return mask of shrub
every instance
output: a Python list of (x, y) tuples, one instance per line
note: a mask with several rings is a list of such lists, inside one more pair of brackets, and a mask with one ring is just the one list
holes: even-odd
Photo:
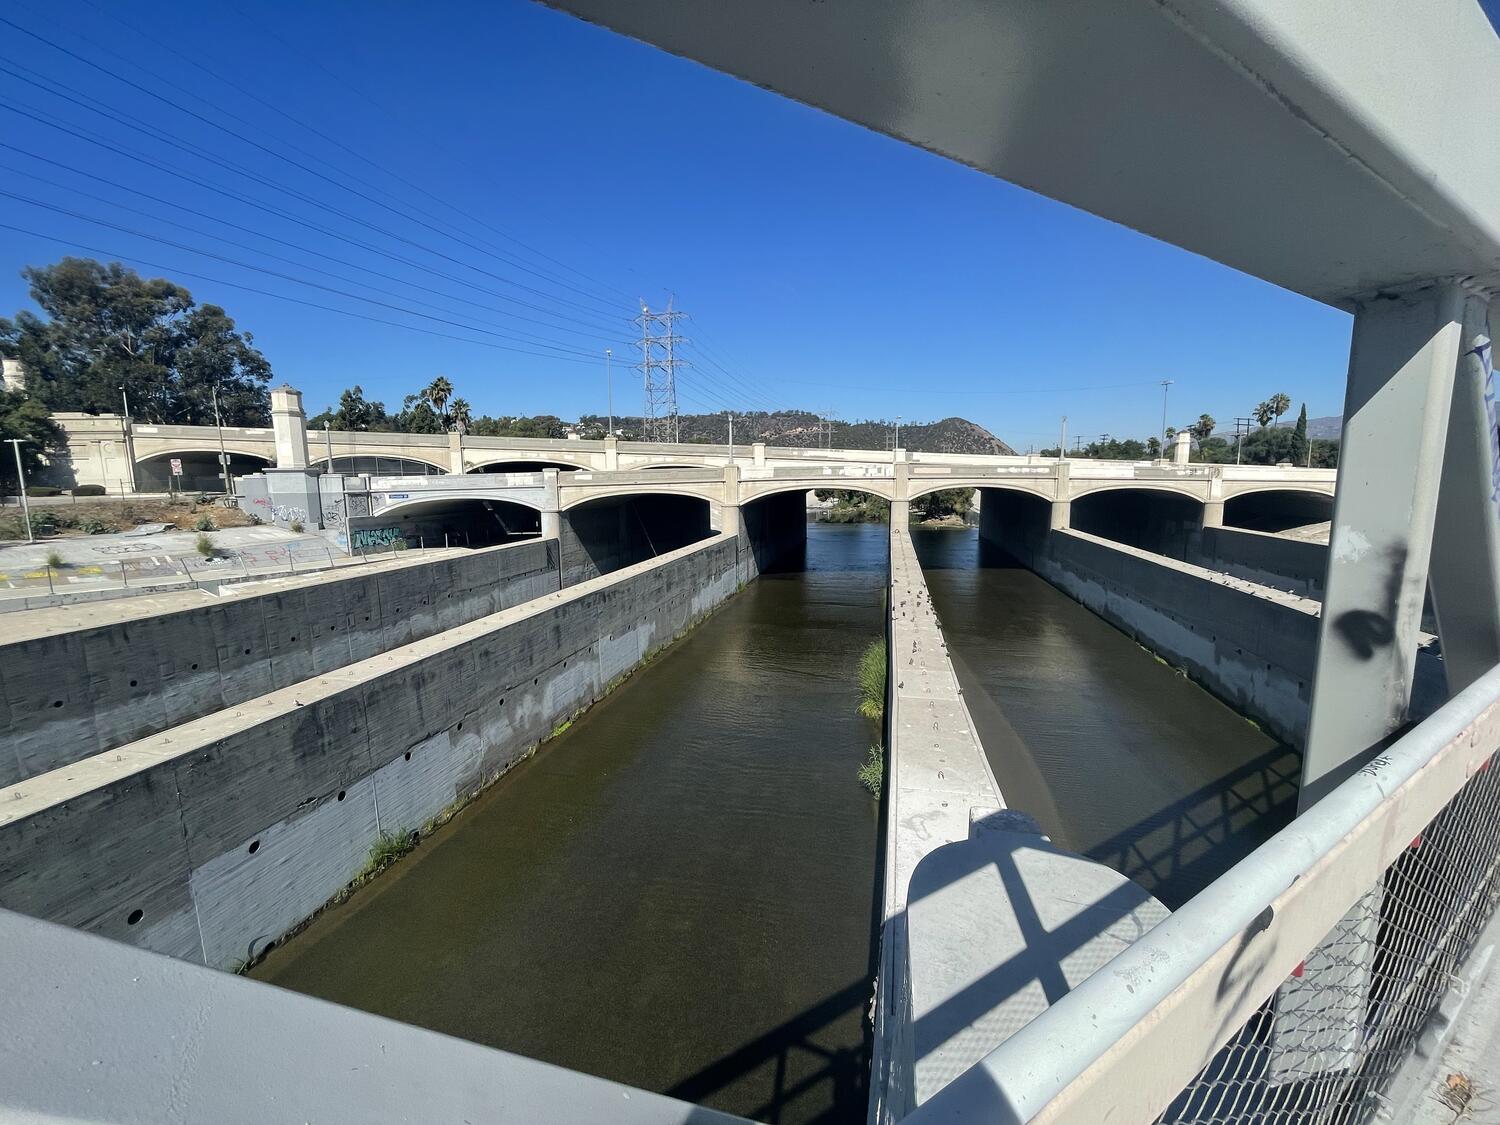
[(857, 775), (859, 780), (869, 791), (873, 795), (878, 797), (882, 788), (883, 774), (883, 747), (878, 744), (869, 748), (866, 762), (860, 768)]
[(103, 522), (97, 519), (87, 519), (80, 523), (79, 528), (85, 533), (91, 535), (106, 533), (109, 531), (109, 527)]
[(861, 695), (858, 712), (875, 723), (883, 720), (886, 689), (887, 654), (885, 641), (881, 640), (871, 644), (861, 656), (858, 668), (858, 679)]
[(212, 516), (205, 513), (198, 518), (194, 525), (195, 529), (201, 532), (211, 531), (215, 530), (215, 525)]
[(302, 522), (293, 520), (288, 527), (292, 532), (301, 534), (304, 530), (304, 526)]
[(54, 550), (49, 552), (46, 556), (46, 564), (49, 570), (59, 570), (65, 566), (65, 562), (60, 553)]
[(89, 484), (76, 486), (71, 490), (71, 494), (75, 497), (102, 496), (106, 495), (106, 489), (103, 485)]
[(195, 548), (198, 553), (205, 558), (209, 558), (213, 556), (215, 551), (212, 541), (206, 533), (200, 532), (195, 541)]
[(54, 497), (62, 494), (62, 490), (60, 487), (45, 485), (34, 485), (27, 486), (26, 492), (29, 497)]
[(34, 529), (40, 532), (50, 532), (58, 526), (60, 521), (57, 515), (50, 510), (45, 509), (32, 513), (31, 520)]

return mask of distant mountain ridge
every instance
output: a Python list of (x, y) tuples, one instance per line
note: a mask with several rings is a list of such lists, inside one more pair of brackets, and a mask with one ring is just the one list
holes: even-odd
[[(737, 445), (758, 442), (784, 447), (815, 447), (830, 444), (835, 448), (890, 449), (896, 423), (882, 420), (822, 422), (816, 415), (800, 410), (735, 414), (734, 435)], [(1014, 449), (977, 423), (955, 416), (928, 423), (901, 423), (900, 445), (910, 451), (940, 453), (1014, 455)], [(728, 443), (728, 419), (722, 414), (683, 414), (678, 417), (682, 442), (722, 444)], [(616, 428), (632, 436), (641, 433), (641, 417), (618, 417)], [(591, 415), (580, 419), (581, 426), (605, 420)]]
[[(1340, 440), (1342, 429), (1342, 415), (1315, 417), (1309, 418), (1307, 433), (1309, 438), (1324, 440)], [(1296, 418), (1284, 419), (1273, 424), (1272, 428), (1295, 428)], [(1214, 435), (1232, 441), (1235, 433), (1232, 428), (1228, 430), (1217, 430)]]

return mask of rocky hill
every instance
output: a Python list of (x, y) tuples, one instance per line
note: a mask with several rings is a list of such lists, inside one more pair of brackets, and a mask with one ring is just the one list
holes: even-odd
[[(763, 442), (773, 446), (814, 447), (830, 443), (836, 448), (890, 449), (895, 423), (882, 420), (851, 422), (834, 420), (825, 426), (815, 414), (797, 411), (735, 415), (735, 443)], [(952, 417), (929, 423), (903, 423), (900, 432), (901, 443), (907, 450), (936, 453), (1013, 454), (1014, 450), (982, 426), (962, 418)], [(723, 444), (728, 442), (728, 421), (722, 414), (696, 415), (682, 414), (678, 420), (682, 442)], [(642, 431), (640, 417), (616, 418), (617, 429), (625, 436), (634, 437)], [(586, 430), (605, 420), (588, 415), (579, 421)]]

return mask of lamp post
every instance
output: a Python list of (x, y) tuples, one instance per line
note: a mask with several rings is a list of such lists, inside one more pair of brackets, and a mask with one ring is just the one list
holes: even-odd
[(13, 447), (18, 478), (18, 484), (27, 536), (27, 543), (35, 541), (29, 514), (29, 501), (27, 495), (23, 464), (20, 456), (19, 447), (24, 439), (12, 439), (7, 440)]
[(128, 400), (128, 396), (125, 385), (119, 385), (124, 411), (124, 434), (126, 450), (126, 456), (130, 473), (131, 493), (138, 491), (135, 468), (132, 434), (132, 424)]
[(212, 387), (212, 402), (219, 447), (219, 456), (225, 496), (229, 498), (233, 493), (229, 471), (229, 465), (227, 453), (225, 447), (222, 423), (217, 396), (217, 383)]
[[(329, 419), (325, 419), (323, 424), (325, 432), (325, 447), (328, 463), (328, 473), (331, 475), (334, 471), (334, 466), (333, 451), (331, 441), (331, 428)], [(460, 442), (462, 435), (462, 430), (460, 430)]]
[(895, 419), (895, 428), (893, 442), (893, 451), (900, 448), (899, 441), (899, 432), (902, 419), (902, 415), (897, 415)]
[(1066, 442), (1067, 422), (1068, 418), (1065, 414), (1061, 418), (1058, 460), (1061, 461), (1066, 458)]
[(728, 421), (729, 459), (730, 464), (734, 464), (734, 416), (732, 412), (727, 412)]
[(606, 366), (608, 433), (612, 438), (614, 434), (612, 403), (612, 371), (611, 367), (612, 349), (605, 348)]
[(1169, 380), (1162, 380), (1161, 385), (1163, 389), (1162, 422), (1159, 433), (1163, 459), (1166, 455), (1167, 399), (1169, 386), (1175, 381)]

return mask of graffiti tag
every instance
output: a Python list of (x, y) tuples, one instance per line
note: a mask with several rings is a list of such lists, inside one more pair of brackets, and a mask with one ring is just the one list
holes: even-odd
[(398, 527), (388, 527), (386, 528), (362, 529), (353, 530), (350, 534), (351, 549), (357, 551), (391, 546), (399, 542), (404, 542), (404, 537)]
[(308, 518), (306, 511), (300, 507), (283, 505), (274, 505), (272, 510), (273, 519), (286, 522), (305, 522)]

